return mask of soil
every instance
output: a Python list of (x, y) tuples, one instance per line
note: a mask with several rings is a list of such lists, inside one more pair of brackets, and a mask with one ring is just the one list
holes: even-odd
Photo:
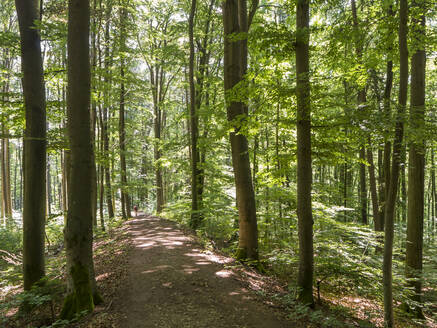
[(230, 268), (234, 260), (212, 252), (203, 250), (192, 236), (184, 234), (173, 222), (149, 215), (142, 215), (128, 222), (129, 232), (132, 236), (133, 246), (127, 254), (128, 271), (120, 285), (118, 292), (113, 300), (112, 309), (118, 312), (118, 327), (127, 328), (145, 327), (176, 328), (209, 327), (207, 328), (232, 327), (264, 327), (268, 328), (297, 327), (296, 323), (287, 320), (283, 311), (267, 304), (265, 299), (252, 290), (242, 281), (239, 272)]

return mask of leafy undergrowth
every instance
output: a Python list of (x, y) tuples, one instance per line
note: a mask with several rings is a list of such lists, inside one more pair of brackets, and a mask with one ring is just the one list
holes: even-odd
[(60, 249), (62, 244), (60, 240), (52, 243), (53, 248), (58, 250), (48, 254), (46, 261), (47, 277), (29, 292), (23, 292), (21, 285), (22, 281), (21, 262), (17, 261), (14, 265), (10, 264), (2, 274), (3, 285), (0, 291), (0, 326), (6, 328), (29, 328), (82, 327), (105, 328), (114, 327), (117, 317), (111, 310), (113, 298), (127, 270), (127, 256), (120, 256), (126, 253), (131, 246), (126, 227), (121, 220), (113, 220), (107, 232), (97, 232), (94, 243), (94, 255), (95, 273), (99, 291), (104, 299), (104, 303), (96, 307), (93, 313), (70, 321), (58, 320), (65, 292), (65, 251)]
[[(275, 306), (281, 306), (292, 319), (306, 320), (308, 326), (321, 327), (383, 327), (382, 258), (378, 236), (371, 228), (351, 222), (342, 222), (335, 217), (336, 213), (325, 213), (329, 210), (323, 207), (316, 215), (314, 230), (314, 273), (316, 309), (312, 310), (296, 302), (297, 287), (296, 279), (298, 267), (298, 245), (295, 224), (278, 224), (275, 234), (264, 233), (262, 223), (260, 227), (260, 254), (263, 270), (262, 274), (243, 265), (233, 265), (238, 269), (251, 289), (264, 296)], [(405, 254), (403, 250), (402, 239), (398, 239), (394, 251), (394, 287), (396, 327), (428, 327), (437, 328), (437, 283), (436, 278), (437, 266), (434, 248), (424, 249), (424, 271), (423, 280), (425, 320), (417, 321), (401, 310), (403, 302), (409, 302), (407, 285), (404, 276), (404, 269)], [(196, 233), (202, 244), (230, 256), (235, 255), (238, 239), (238, 231), (234, 228), (232, 219), (221, 220), (221, 225), (215, 224), (216, 218), (205, 217), (203, 227)], [(169, 211), (165, 216), (188, 229), (189, 218), (178, 211)], [(404, 234), (402, 225), (396, 228)], [(287, 220), (295, 223), (291, 217)]]

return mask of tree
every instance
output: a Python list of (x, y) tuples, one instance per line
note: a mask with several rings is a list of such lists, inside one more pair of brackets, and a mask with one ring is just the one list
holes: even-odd
[(25, 106), (26, 124), (24, 139), (24, 195), (23, 218), (23, 267), (24, 289), (29, 290), (33, 284), (43, 277), (45, 273), (44, 254), (45, 214), (46, 198), (46, 115), (45, 92), (43, 72), (43, 64), (41, 52), (40, 34), (35, 25), (36, 20), (40, 19), (40, 11), (39, 1), (16, 0), (16, 6), (21, 38), (21, 50), (23, 81), (23, 90)]
[(407, 0), (400, 0), (399, 31), (398, 29), (399, 43), (400, 69), (399, 85), (398, 104), (396, 119), (395, 134), (393, 146), (393, 150), (392, 163), (390, 171), (390, 182), (388, 187), (384, 218), (385, 222), (384, 229), (385, 234), (384, 245), (383, 272), (384, 302), (384, 319), (386, 327), (394, 327), (393, 304), (392, 267), (394, 228), (395, 207), (396, 203), (401, 160), (401, 156), (404, 128), (403, 118), (407, 101), (408, 81), (408, 57), (407, 34), (408, 8)]
[(112, 7), (112, 0), (108, 0), (106, 4), (105, 15), (106, 22), (104, 36), (105, 43), (104, 56), (104, 85), (103, 98), (104, 96), (102, 114), (102, 131), (103, 147), (105, 155), (104, 170), (104, 176), (106, 188), (105, 187), (108, 213), (109, 218), (114, 218), (114, 208), (113, 203), (111, 182), (110, 159), (109, 121), (111, 80), (111, 75), (110, 68), (112, 59), (112, 55), (110, 53), (110, 27)]
[(68, 191), (69, 205), (65, 233), (67, 264), (68, 293), (61, 314), (61, 318), (70, 319), (83, 311), (92, 311), (94, 307), (101, 300), (95, 288), (95, 283), (92, 253), (93, 224), (92, 203), (92, 191), (90, 186), (92, 182), (92, 152), (90, 118), (90, 73), (89, 50), (89, 27), (90, 21), (89, 0), (69, 0), (68, 37), (67, 43), (68, 53), (67, 121), (71, 161), (69, 187)]
[[(252, 181), (248, 149), (248, 142), (246, 136), (241, 132), (241, 127), (247, 117), (247, 113), (243, 100), (236, 100), (236, 86), (244, 82), (243, 77), (244, 71), (242, 63), (242, 58), (245, 54), (241, 43), (236, 39), (236, 35), (243, 33), (248, 29), (239, 20), (239, 6), (237, 0), (226, 0), (223, 4), (224, 44), (224, 84), (227, 112), (227, 117), (233, 129), (230, 133), (230, 137), (232, 157), (232, 163), (234, 171), (237, 204), (239, 215), (239, 243), (238, 247), (237, 258), (241, 259), (258, 260), (258, 235), (255, 198)], [(243, 16), (247, 16), (247, 12), (243, 11)], [(244, 94), (239, 96), (245, 98), (248, 96)]]
[[(365, 164), (361, 162), (360, 167), (360, 191), (359, 195), (361, 206), (361, 220), (363, 224), (367, 224), (367, 190), (366, 181)], [(357, 59), (360, 65), (362, 65), (362, 58), (363, 52), (362, 37), (359, 30), (359, 23), (357, 13), (356, 4), (355, 0), (351, 1), (352, 9), (353, 21), (355, 37), (355, 47)], [(358, 107), (360, 110), (360, 105), (366, 104), (366, 91), (365, 87), (360, 87), (357, 98)], [(365, 161), (366, 155), (365, 145), (361, 145), (359, 153), (359, 157), (361, 161)]]
[(309, 0), (300, 0), (297, 2), (296, 19), (296, 85), (297, 107), (297, 207), (299, 239), (299, 259), (298, 286), (300, 289), (298, 297), (301, 302), (314, 306), (312, 290), (313, 280), (313, 222), (311, 196), (312, 180), (311, 147), (311, 116), (310, 93), (309, 64)]
[[(210, 128), (207, 124), (204, 124), (202, 136), (199, 136), (200, 127), (200, 114), (203, 102), (208, 107), (209, 97), (208, 83), (209, 73), (209, 61), (211, 53), (210, 47), (212, 40), (210, 33), (212, 23), (212, 11), (215, 4), (215, 0), (211, 0), (204, 18), (200, 15), (196, 15), (196, 10), (202, 15), (202, 7), (197, 9), (197, 2), (193, 0), (191, 5), (188, 23), (190, 48), (189, 67), (189, 72), (188, 76), (190, 89), (189, 91), (190, 121), (188, 125), (190, 137), (191, 180), (192, 204), (192, 210), (190, 221), (190, 225), (193, 229), (197, 229), (203, 220), (203, 215), (202, 211), (203, 205), (203, 196), (205, 176), (204, 175), (205, 170), (204, 168), (206, 156), (206, 146), (200, 147), (199, 138), (204, 142)], [(198, 23), (202, 18), (205, 19), (202, 39), (194, 39), (195, 20), (196, 16)], [(196, 57), (195, 40), (197, 44), (197, 59)]]
[(120, 95), (119, 118), (119, 136), (120, 158), (121, 180), (121, 194), (122, 214), (123, 218), (130, 217), (131, 207), (129, 195), (127, 191), (128, 184), (127, 179), (126, 156), (126, 143), (125, 120), (125, 100), (126, 96), (125, 79), (125, 66), (126, 46), (125, 42), (126, 34), (126, 27), (128, 15), (125, 7), (121, 2), (120, 15), (120, 80), (121, 78), (120, 87)]
[(189, 42), (190, 46), (189, 67), (190, 102), (190, 121), (191, 143), (191, 189), (192, 204), (191, 209), (191, 219), (190, 224), (193, 229), (195, 229), (199, 226), (201, 219), (200, 209), (199, 190), (201, 179), (200, 171), (198, 167), (200, 164), (200, 159), (198, 145), (198, 136), (199, 132), (198, 125), (199, 122), (198, 111), (196, 111), (196, 94), (194, 78), (194, 62), (195, 58), (194, 37), (194, 21), (196, 10), (196, 0), (192, 0), (189, 18)]
[[(414, 136), (410, 141), (408, 175), (408, 206), (407, 229), (406, 258), (406, 276), (408, 283), (413, 289), (413, 294), (411, 299), (417, 303), (421, 303), (421, 278), (423, 255), (424, 202), (425, 170), (425, 140), (424, 136), (425, 126), (425, 69), (426, 63), (424, 33), (425, 35), (425, 22), (424, 5), (423, 1), (413, 1), (413, 18), (412, 31), (414, 52), (411, 59), (410, 118), (409, 116), (410, 128)], [(411, 307), (412, 312), (418, 317), (423, 318), (423, 314), (419, 304)]]

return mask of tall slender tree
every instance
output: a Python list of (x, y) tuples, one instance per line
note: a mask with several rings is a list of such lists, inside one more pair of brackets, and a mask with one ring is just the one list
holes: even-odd
[(399, 31), (398, 29), (399, 43), (400, 73), (399, 82), (398, 105), (396, 119), (395, 134), (393, 148), (392, 162), (390, 172), (390, 179), (387, 194), (384, 216), (385, 220), (384, 230), (385, 234), (384, 247), (383, 270), (384, 308), (384, 319), (386, 327), (394, 327), (393, 302), (392, 267), (395, 208), (397, 197), (398, 185), (400, 169), (404, 127), (404, 114), (407, 101), (408, 81), (408, 54), (407, 35), (408, 5), (407, 0), (401, 0), (399, 14)]
[[(363, 224), (367, 224), (367, 195), (366, 172), (366, 166), (364, 163), (360, 163), (360, 168), (359, 172), (360, 176), (360, 181), (359, 196), (361, 207), (361, 220)], [(353, 22), (355, 37), (355, 50), (358, 62), (362, 65), (363, 50), (363, 46), (362, 35), (360, 32), (356, 4), (355, 0), (352, 0), (351, 4), (352, 10)], [(366, 91), (365, 87), (360, 87), (357, 98), (358, 107), (359, 109), (361, 105), (366, 103)], [(359, 156), (360, 160), (364, 162), (366, 158), (366, 153), (365, 146), (361, 145), (359, 152)]]
[(120, 16), (120, 92), (119, 121), (119, 138), (120, 158), (121, 180), (121, 194), (122, 214), (123, 218), (130, 217), (130, 210), (131, 208), (129, 195), (127, 191), (128, 184), (127, 181), (126, 154), (126, 142), (125, 119), (125, 102), (126, 98), (125, 75), (126, 37), (126, 26), (128, 17), (128, 13), (125, 6), (129, 3), (121, 1)]
[(103, 94), (104, 98), (103, 103), (102, 135), (104, 152), (106, 157), (104, 164), (104, 170), (106, 199), (109, 219), (114, 217), (114, 210), (112, 193), (111, 180), (110, 146), (110, 132), (109, 130), (110, 104), (111, 74), (111, 66), (112, 56), (110, 52), (110, 48), (111, 16), (113, 5), (113, 0), (109, 0), (106, 2), (105, 15), (106, 22), (104, 36), (105, 45), (104, 54), (104, 90)]
[(198, 126), (199, 120), (198, 112), (196, 106), (196, 94), (194, 76), (194, 72), (195, 66), (194, 62), (195, 58), (194, 33), (194, 21), (196, 10), (196, 0), (192, 0), (188, 23), (190, 51), (189, 62), (189, 67), (190, 103), (190, 124), (191, 158), (191, 195), (192, 201), (190, 225), (194, 230), (200, 225), (201, 219), (199, 204), (199, 190), (201, 179), (200, 171), (198, 167), (200, 164), (200, 156), (198, 146), (198, 140), (199, 130)]
[(44, 248), (46, 193), (46, 109), (42, 54), (41, 53), (40, 33), (35, 24), (40, 17), (40, 4), (38, 0), (29, 1), (25, 0), (15, 0), (21, 39), (21, 52), (23, 79), (23, 92), (24, 96), (26, 124), (24, 136), (24, 195), (23, 218), (23, 267), (24, 289), (29, 290), (33, 284), (45, 275)]
[(300, 301), (314, 307), (314, 301), (312, 292), (313, 280), (313, 269), (314, 263), (313, 256), (313, 222), (311, 197), (312, 181), (311, 138), (311, 115), (310, 92), (309, 65), (309, 39), (310, 35), (309, 26), (309, 0), (298, 0), (296, 14), (296, 84), (297, 106), (297, 206), (299, 241), (299, 257), (298, 286), (300, 289), (298, 297)]
[[(425, 26), (424, 1), (414, 0), (412, 13), (419, 16), (413, 16), (412, 23), (412, 44), (415, 51), (412, 56), (411, 63), (410, 116), (409, 120), (411, 132), (413, 130), (413, 137), (410, 141), (408, 173), (408, 201), (407, 224), (406, 263), (406, 276), (408, 283), (413, 289), (413, 293), (412, 300), (421, 303), (421, 278), (423, 255), (424, 204), (425, 168), (425, 70), (426, 63), (425, 48)], [(424, 317), (420, 306), (413, 306), (411, 309), (417, 317)]]

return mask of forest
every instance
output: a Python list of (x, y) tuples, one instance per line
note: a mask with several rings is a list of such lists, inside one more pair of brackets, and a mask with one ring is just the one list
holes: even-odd
[[(0, 196), (0, 327), (230, 327), (205, 314), (203, 323), (200, 310), (184, 317), (187, 322), (148, 325), (122, 309), (130, 306), (119, 299), (120, 290), (136, 289), (123, 281), (136, 280), (133, 258), (141, 257), (141, 281), (145, 270), (161, 270), (159, 286), (143, 284), (146, 292), (160, 287), (178, 291), (176, 281), (164, 282), (172, 258), (180, 268), (189, 268), (175, 248), (190, 245), (182, 236), (190, 236), (206, 253), (233, 259), (223, 268), (243, 277), (271, 283), (270, 290), (251, 288), (263, 303), (269, 303), (288, 323), (234, 322), (236, 327), (437, 327), (437, 4), (432, 0), (71, 0), (1, 0), (0, 5)], [(190, 282), (187, 294), (213, 288), (209, 280), (204, 283)], [(216, 316), (231, 318), (230, 310), (215, 306)], [(243, 298), (234, 305), (236, 313), (246, 305)], [(211, 291), (236, 287), (227, 282)], [(118, 310), (130, 317), (124, 325)], [(200, 261), (195, 270), (205, 275)], [(145, 241), (138, 245), (138, 233)]]

